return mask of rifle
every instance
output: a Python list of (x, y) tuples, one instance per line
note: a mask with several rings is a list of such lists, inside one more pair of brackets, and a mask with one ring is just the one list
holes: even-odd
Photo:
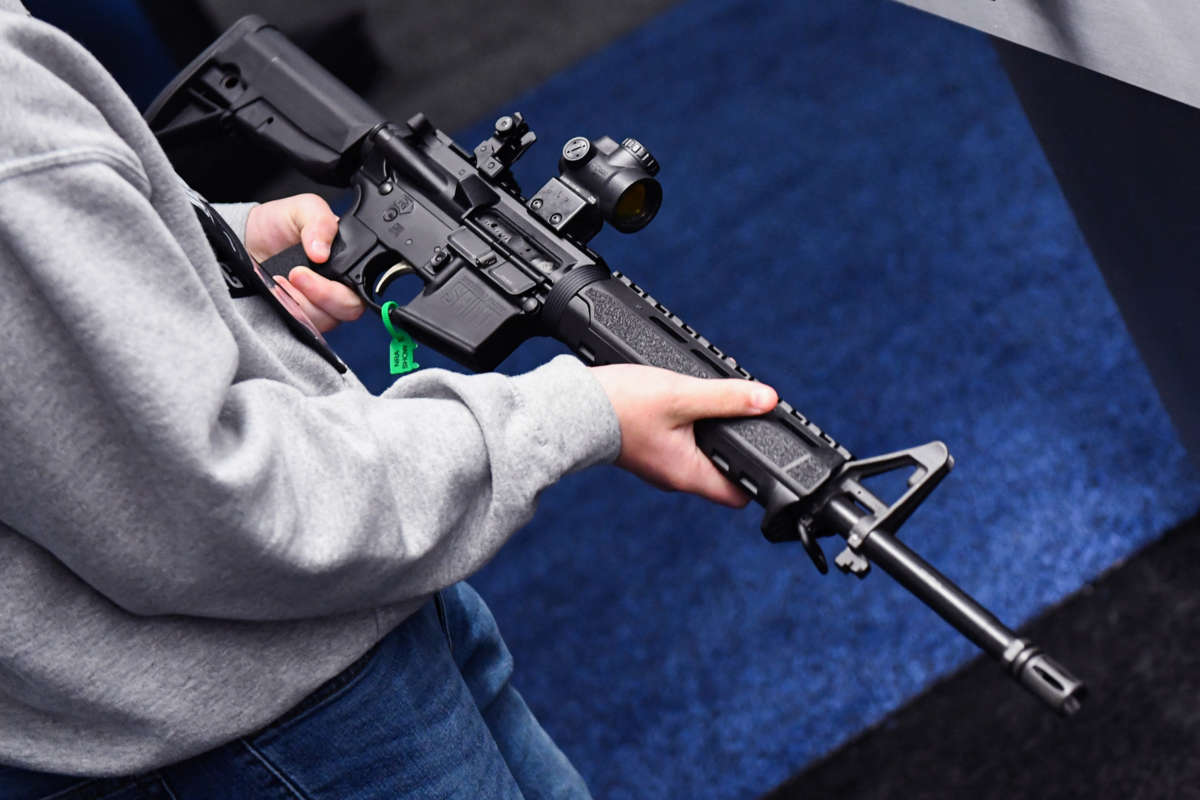
[[(146, 112), (148, 121), (167, 151), (232, 133), (273, 149), (311, 180), (356, 190), (352, 211), (342, 215), (330, 260), (313, 268), (350, 286), (393, 326), (473, 370), (491, 370), (527, 338), (547, 335), (562, 342), (587, 364), (639, 363), (700, 377), (754, 379), (747, 371), (629, 278), (611, 270), (587, 244), (607, 222), (624, 233), (642, 229), (653, 219), (663, 200), (656, 158), (637, 140), (573, 137), (563, 148), (558, 172), (529, 199), (523, 196), (510, 168), (537, 139), (519, 112), (499, 117), (489, 138), (468, 153), (419, 113), (404, 124), (392, 124), (274, 28), (252, 15), (238, 21), (178, 75)], [(1004, 667), (1010, 676), (1063, 716), (1075, 713), (1087, 691), (1083, 683), (1028, 641), (1024, 640), (896, 537), (897, 530), (954, 465), (942, 441), (861, 460), (785, 401), (768, 414), (753, 418), (702, 421), (695, 426), (697, 444), (719, 469), (765, 509), (761, 530), (770, 542), (799, 540), (820, 573), (829, 569), (818, 538), (840, 535), (846, 544), (834, 564), (861, 579), (875, 563)], [(863, 486), (867, 478), (908, 469), (906, 490), (889, 503)], [(408, 303), (383, 302), (383, 292), (400, 276), (417, 276), (424, 288)], [(286, 255), (290, 264), (308, 263), (300, 248)]]

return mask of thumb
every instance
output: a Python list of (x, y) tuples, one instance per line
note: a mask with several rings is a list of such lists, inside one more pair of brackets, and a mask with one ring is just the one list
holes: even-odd
[(763, 414), (774, 408), (778, 401), (777, 393), (770, 387), (754, 381), (737, 379), (718, 379), (684, 378), (688, 383), (679, 390), (672, 409), (679, 422), (689, 423), (699, 419), (748, 416)]
[(329, 257), (331, 245), (338, 231), (338, 218), (329, 207), (324, 200), (315, 196), (304, 196), (304, 202), (298, 203), (293, 207), (292, 219), (299, 231), (300, 239), (307, 256), (313, 263), (324, 263)]

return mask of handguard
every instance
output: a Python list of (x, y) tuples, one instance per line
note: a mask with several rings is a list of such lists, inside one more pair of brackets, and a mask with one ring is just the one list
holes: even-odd
[[(232, 133), (276, 151), (316, 182), (355, 189), (353, 209), (342, 216), (329, 263), (313, 268), (352, 287), (377, 311), (389, 284), (402, 275), (418, 276), (424, 288), (407, 303), (389, 305), (389, 319), (421, 342), (474, 370), (492, 369), (527, 338), (540, 335), (557, 338), (588, 364), (638, 363), (704, 378), (753, 378), (746, 370), (627, 277), (611, 271), (587, 244), (606, 221), (625, 233), (639, 230), (652, 220), (662, 199), (657, 160), (636, 140), (573, 138), (563, 147), (559, 173), (530, 198), (523, 197), (510, 168), (537, 138), (520, 114), (501, 116), (489, 138), (468, 153), (419, 114), (402, 125), (393, 125), (262, 19), (250, 16), (237, 22), (166, 88), (146, 115), (167, 151)], [(1011, 630), (895, 538), (896, 531), (954, 464), (941, 441), (861, 461), (785, 401), (769, 413), (755, 418), (705, 421), (696, 425), (697, 444), (719, 469), (766, 509), (761, 530), (770, 541), (799, 540), (821, 573), (828, 569), (817, 538), (837, 534), (847, 541), (835, 564), (860, 578), (876, 563), (981, 648), (1004, 663), (1012, 676), (1062, 715), (1077, 711), (1085, 686)], [(908, 488), (894, 501), (882, 500), (863, 486), (866, 477), (897, 470), (908, 470)], [(287, 255), (291, 264), (308, 263), (300, 249)]]

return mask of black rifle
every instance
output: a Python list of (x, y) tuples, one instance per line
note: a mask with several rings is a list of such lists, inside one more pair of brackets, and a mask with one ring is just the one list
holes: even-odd
[[(557, 338), (588, 364), (639, 363), (705, 378), (751, 378), (750, 374), (627, 277), (610, 271), (587, 244), (606, 221), (625, 233), (640, 230), (655, 216), (662, 199), (657, 160), (636, 140), (572, 138), (563, 148), (559, 173), (528, 199), (522, 196), (510, 168), (537, 138), (518, 112), (498, 119), (491, 136), (468, 154), (420, 114), (402, 125), (392, 124), (264, 20), (248, 16), (234, 25), (180, 74), (151, 106), (146, 117), (168, 151), (233, 131), (279, 152), (306, 176), (320, 183), (357, 190), (353, 211), (342, 216), (330, 261), (314, 268), (351, 286), (377, 311), (386, 286), (401, 275), (418, 275), (425, 288), (407, 304), (388, 306), (391, 323), (472, 370), (492, 369), (526, 339), (539, 335)], [(756, 418), (705, 421), (696, 425), (696, 441), (717, 467), (766, 509), (761, 528), (768, 541), (799, 540), (821, 573), (828, 568), (817, 538), (840, 534), (848, 545), (834, 561), (841, 570), (863, 577), (874, 562), (986, 652), (1003, 663), (1010, 675), (1061, 714), (1074, 714), (1086, 692), (1083, 683), (1005, 625), (895, 537), (896, 530), (947, 473), (954, 461), (941, 441), (860, 461), (785, 401), (770, 413)], [(907, 490), (890, 504), (863, 487), (864, 479), (895, 470), (909, 470)], [(301, 251), (290, 256), (292, 263), (307, 263)]]

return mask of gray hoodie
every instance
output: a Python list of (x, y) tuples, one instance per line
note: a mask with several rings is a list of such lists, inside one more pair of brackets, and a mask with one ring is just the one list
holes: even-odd
[[(297, 340), (259, 296), (232, 299), (183, 189), (133, 104), (90, 55), (65, 35), (28, 16), (16, 0), (0, 0), (0, 314), (4, 336), (0, 354), (0, 762), (46, 771), (96, 775), (131, 773), (175, 761), (263, 726), (354, 660), (436, 591), (476, 571), (532, 515), (538, 494), (566, 473), (615, 457), (620, 445), (616, 417), (600, 386), (579, 362), (564, 356), (525, 376), (464, 375), (432, 370), (405, 377), (378, 398)], [(244, 206), (225, 211), (244, 225)]]

